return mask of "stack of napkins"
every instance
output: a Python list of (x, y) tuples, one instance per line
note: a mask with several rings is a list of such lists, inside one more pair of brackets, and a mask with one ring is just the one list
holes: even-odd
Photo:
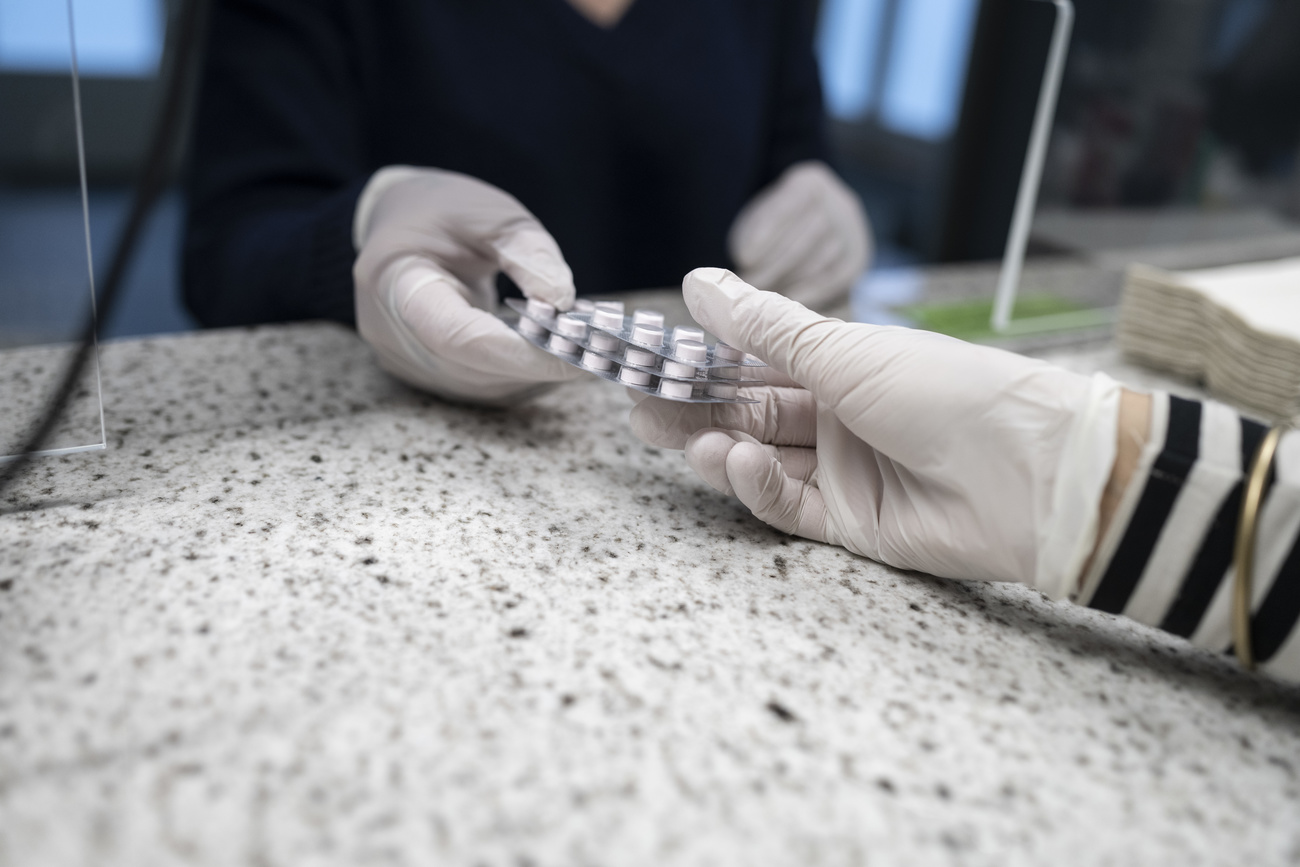
[(1203, 381), (1212, 393), (1276, 420), (1294, 420), (1300, 417), (1300, 257), (1245, 265), (1175, 272), (1135, 264), (1129, 268), (1119, 315), (1118, 342), (1125, 354), (1144, 363)]

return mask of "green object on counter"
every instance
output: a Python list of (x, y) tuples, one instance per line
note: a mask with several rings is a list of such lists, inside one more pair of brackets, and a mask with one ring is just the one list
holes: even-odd
[(1046, 294), (1019, 296), (1014, 305), (1011, 325), (1006, 333), (994, 332), (990, 324), (994, 300), (989, 298), (911, 305), (898, 308), (898, 312), (911, 320), (916, 327), (976, 342), (1034, 332), (1096, 327), (1107, 323), (1114, 316), (1112, 311), (1090, 309), (1076, 302)]

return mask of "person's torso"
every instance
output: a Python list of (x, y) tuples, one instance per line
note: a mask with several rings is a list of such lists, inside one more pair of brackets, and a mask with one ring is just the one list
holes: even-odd
[(637, 0), (614, 29), (599, 28), (563, 0), (355, 0), (349, 11), (364, 104), (365, 141), (374, 166), (403, 163), (460, 171), (498, 186), (519, 198), (557, 238), (574, 271), (580, 293), (589, 294), (675, 284), (690, 267), (726, 264), (725, 235), (738, 209), (769, 178), (763, 177), (781, 16), (777, 0)]

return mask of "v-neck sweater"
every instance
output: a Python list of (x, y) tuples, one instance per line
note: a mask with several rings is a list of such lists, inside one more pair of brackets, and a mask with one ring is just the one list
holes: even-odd
[(354, 323), (351, 223), (357, 197), (373, 171), (390, 164), (426, 166), (472, 174), (516, 196), (557, 239), (582, 295), (675, 285), (690, 268), (729, 263), (724, 240), (743, 203), (795, 161), (828, 158), (820, 87), (812, 46), (815, 5), (811, 0), (637, 0), (611, 29), (598, 26), (561, 0), (219, 0), (214, 5), (193, 130), (183, 271), (187, 303), (202, 323), (215, 326), (314, 318)]

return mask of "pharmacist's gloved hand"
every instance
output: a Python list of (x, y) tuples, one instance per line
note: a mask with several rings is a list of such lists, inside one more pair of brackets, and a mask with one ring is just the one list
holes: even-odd
[(838, 545), (891, 565), (946, 577), (1016, 581), (1034, 586), (1056, 599), (1068, 595), (1094, 545), (1100, 500), (1114, 461), (1120, 386), (1103, 375), (1088, 377), (1014, 354), (912, 329), (846, 323), (820, 316), (779, 295), (758, 291), (726, 270), (698, 269), (684, 279), (684, 297), (698, 323), (719, 337), (768, 361), (770, 384), (744, 391), (760, 404), (679, 404), (651, 397), (632, 409), (632, 429), (647, 443), (686, 450), (688, 463), (717, 490), (737, 496), (759, 518), (785, 532)]
[(383, 369), (413, 385), (454, 400), (503, 405), (526, 399), (551, 384), (583, 376), (582, 372), (535, 348), (491, 313), (496, 303), (495, 276), (504, 270), (526, 295), (568, 310), (576, 296), (571, 273), (554, 239), (522, 204), (504, 191), (469, 176), (439, 170), (394, 166), (380, 170), (371, 178), (359, 199), (354, 216), (354, 242), (360, 254), (354, 268), (357, 322), (360, 335), (374, 348)]
[(871, 230), (859, 198), (827, 165), (817, 160), (794, 164), (743, 208), (729, 230), (728, 249), (744, 280), (761, 289), (779, 292), (805, 305), (821, 308), (841, 300), (867, 268), (872, 248)]

